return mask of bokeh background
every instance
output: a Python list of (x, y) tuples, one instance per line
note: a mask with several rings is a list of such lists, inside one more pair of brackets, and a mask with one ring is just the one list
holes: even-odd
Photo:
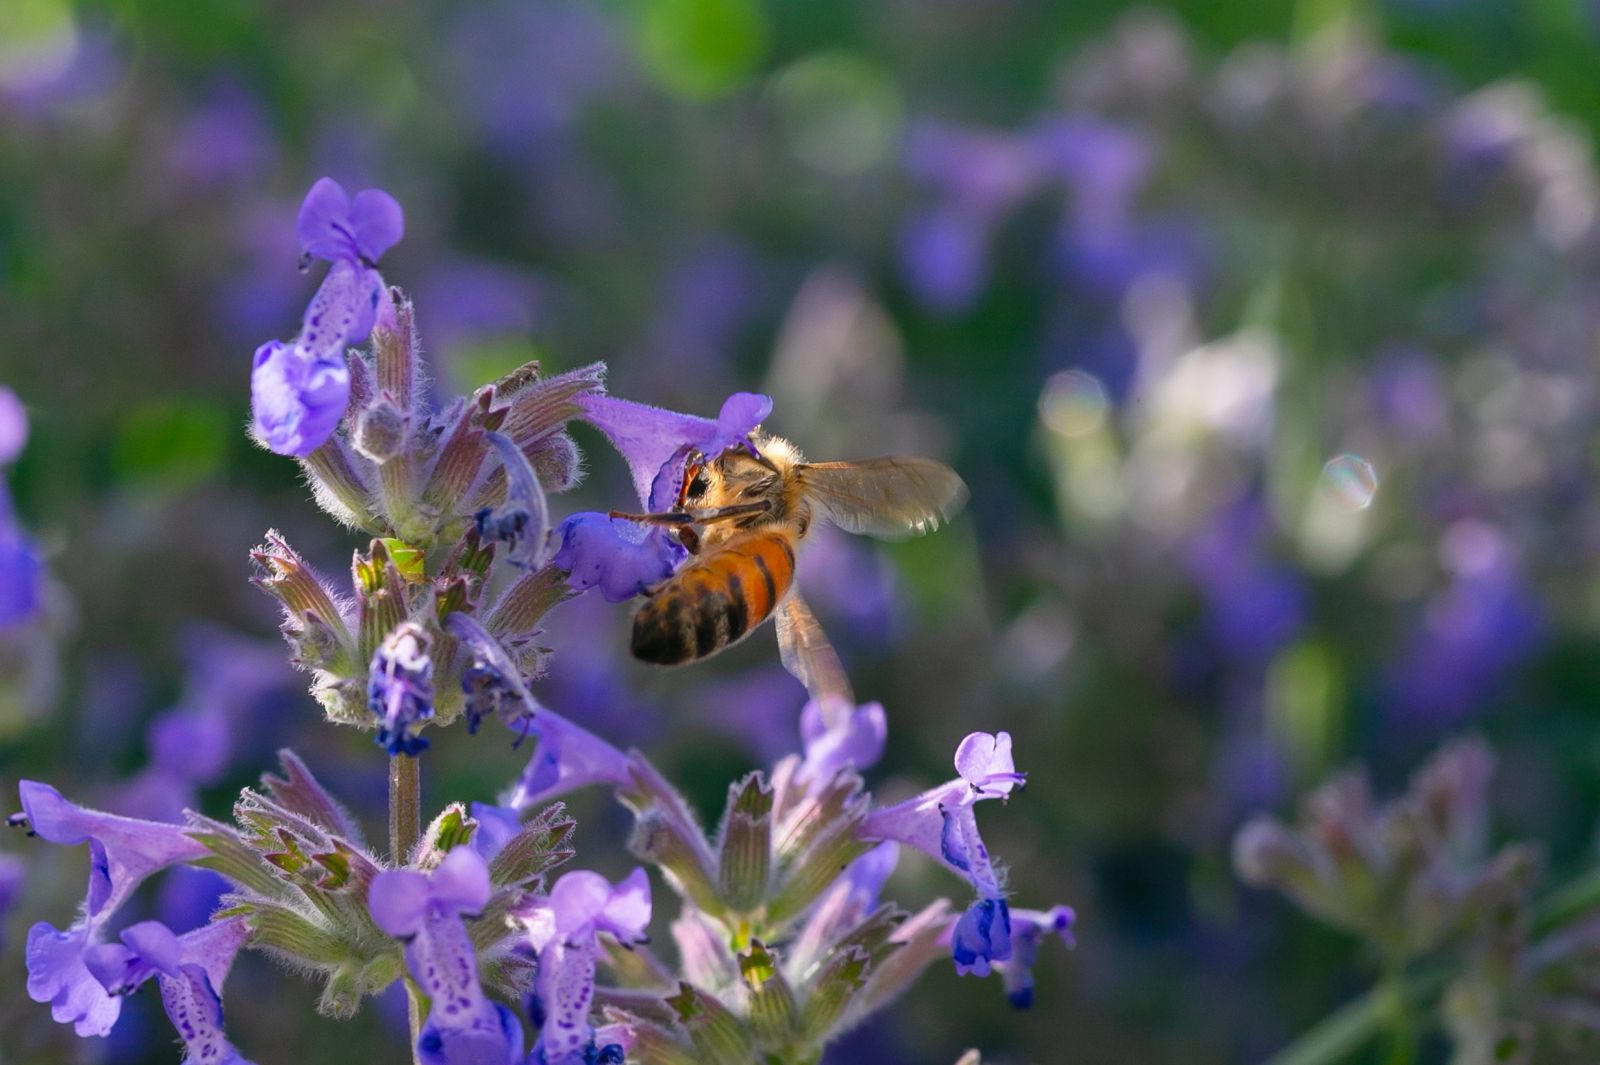
[[(1368, 983), (1371, 958), (1233, 875), (1228, 844), (1251, 811), (1281, 810), (1332, 769), (1360, 760), (1389, 791), (1445, 736), (1478, 730), (1499, 749), (1495, 834), (1542, 839), (1555, 877), (1591, 867), (1600, 783), (1600, 493), (1600, 194), (1591, 136), (1600, 124), (1600, 6), (1581, 0), (1200, 1), (1137, 9), (1101, 0), (308, 2), (4, 0), (0, 5), (0, 378), (26, 401), (33, 435), (9, 477), (21, 522), (47, 554), (53, 587), (41, 615), (9, 632), (0, 716), (0, 808), (24, 775), (135, 813), (199, 804), (211, 814), (294, 743), (379, 831), (385, 759), (366, 737), (332, 732), (282, 662), (269, 601), (249, 586), (248, 550), (272, 526), (335, 573), (357, 545), (315, 510), (292, 465), (246, 440), (249, 355), (261, 341), (291, 334), (316, 279), (297, 273), (293, 213), (314, 178), (387, 188), (406, 206), (408, 232), (384, 272), (413, 295), (434, 374), (444, 391), (466, 391), (532, 357), (554, 371), (607, 359), (614, 393), (705, 414), (735, 389), (774, 394), (773, 428), (824, 459), (913, 450), (947, 458), (973, 486), (968, 514), (937, 536), (899, 546), (822, 539), (803, 562), (800, 581), (850, 664), (860, 694), (887, 705), (891, 745), (874, 778), (898, 794), (947, 778), (954, 744), (971, 729), (1012, 731), (1028, 791), (981, 816), (1020, 905), (1076, 905), (1080, 948), (1044, 954), (1035, 1010), (1012, 1014), (998, 986), (937, 969), (893, 1012), (836, 1049), (832, 1062), (948, 1062), (973, 1045), (997, 1062), (1201, 1064), (1258, 1060)], [(548, 703), (618, 742), (642, 745), (713, 815), (728, 780), (792, 746), (801, 696), (765, 633), (707, 667), (667, 675), (626, 661), (627, 611), (585, 598), (551, 615)], [(65, 920), (81, 883), (83, 854), (0, 839), (28, 868), (0, 952), (0, 1062), (170, 1062), (165, 1021), (139, 1001), (110, 1040), (76, 1043), (22, 993), (21, 939), (33, 919)], [(403, 1025), (389, 1002), (342, 1026), (310, 1017), (314, 992), (294, 978), (245, 961), (227, 989), (234, 1038), (261, 1063), (403, 1059)], [(450, 735), (429, 762), (428, 798), (488, 799), (522, 764), (496, 737)], [(579, 862), (618, 873), (625, 818), (599, 796), (577, 800)], [(175, 707), (226, 722), (217, 750), (161, 759), (159, 716)], [(628, 500), (622, 463), (580, 427), (591, 477), (563, 509)], [(143, 902), (151, 913), (203, 913), (213, 884), (178, 875)], [(962, 888), (908, 858), (891, 894), (910, 903)]]

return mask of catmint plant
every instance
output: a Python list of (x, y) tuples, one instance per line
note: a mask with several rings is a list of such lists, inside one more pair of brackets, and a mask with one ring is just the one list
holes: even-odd
[[(581, 456), (566, 427), (577, 419), (597, 427), (627, 462), (641, 507), (671, 510), (692, 463), (739, 451), (760, 461), (754, 435), (774, 406), (768, 396), (736, 393), (709, 419), (608, 396), (602, 364), (550, 376), (532, 363), (461, 398), (434, 397), (420, 363), (412, 301), (384, 281), (378, 261), (405, 231), (400, 205), (379, 189), (352, 195), (327, 178), (307, 194), (296, 229), (305, 260), (330, 264), (293, 340), (264, 343), (251, 366), (252, 433), (263, 447), (297, 461), (324, 511), (363, 536), (346, 583), (314, 567), (276, 530), (254, 551), (256, 585), (279, 603), (289, 655), (330, 725), (365, 730), (389, 765), (388, 841), (369, 841), (344, 806), (291, 750), (219, 820), (192, 808), (198, 785), (214, 781), (228, 753), (226, 724), (190, 706), (164, 716), (153, 731), (150, 818), (109, 814), (74, 803), (44, 782), (23, 781), (14, 825), (45, 842), (89, 849), (86, 900), (64, 929), (43, 921), (27, 933), (28, 994), (82, 1036), (105, 1036), (118, 1021), (122, 999), (153, 982), (193, 1065), (247, 1062), (223, 1029), (224, 982), (239, 950), (258, 950), (320, 987), (320, 1012), (343, 1019), (398, 982), (407, 990), (413, 1060), (430, 1065), (533, 1065), (814, 1063), (838, 1035), (885, 1007), (942, 958), (964, 974), (1001, 974), (1012, 1004), (1026, 1008), (1042, 944), (1073, 939), (1073, 910), (1013, 908), (1003, 869), (980, 835), (979, 804), (1016, 798), (1024, 785), (1007, 732), (972, 731), (954, 751), (952, 779), (900, 803), (879, 802), (866, 780), (887, 744), (884, 708), (856, 702), (837, 655), (797, 596), (776, 624), (783, 663), (808, 689), (793, 752), (730, 783), (721, 819), (708, 827), (643, 751), (621, 748), (577, 722), (589, 707), (547, 708), (539, 697), (549, 655), (539, 636), (561, 603), (592, 590), (612, 604), (651, 593), (688, 562), (698, 542), (681, 529), (617, 512), (552, 515), (551, 498), (577, 482)], [(528, 765), (499, 795), (456, 796), (424, 823), (420, 781), (432, 749), (445, 742), (527, 745)], [(558, 799), (582, 787), (605, 787), (634, 815), (628, 850), (642, 864), (618, 881), (567, 868), (577, 836)], [(214, 870), (229, 886), (209, 920), (191, 929), (122, 917), (141, 884), (178, 865)], [(970, 887), (970, 901), (903, 908), (882, 895), (904, 849), (928, 856)], [(648, 940), (652, 919), (670, 920), (672, 950)]]
[(1528, 843), (1489, 847), (1489, 786), (1495, 758), (1482, 740), (1465, 739), (1446, 745), (1415, 773), (1405, 794), (1385, 804), (1375, 803), (1366, 777), (1359, 769), (1339, 775), (1306, 797), (1294, 827), (1262, 814), (1245, 825), (1235, 839), (1234, 862), (1243, 880), (1282, 892), (1307, 913), (1360, 938), (1381, 974), (1377, 990), (1272, 1061), (1332, 1061), (1378, 1031), (1387, 1032), (1390, 1060), (1415, 1060), (1424, 1020), (1432, 1020), (1452, 1040), (1454, 1065), (1503, 1063), (1572, 1065), (1594, 1060), (1600, 1040), (1592, 1003), (1600, 946), (1594, 919), (1597, 882), (1590, 874), (1542, 901), (1534, 899), (1542, 868), (1541, 849)]

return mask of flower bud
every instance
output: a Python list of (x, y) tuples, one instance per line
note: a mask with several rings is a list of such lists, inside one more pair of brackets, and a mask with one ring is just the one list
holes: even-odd
[(406, 414), (387, 393), (382, 393), (372, 402), (362, 409), (358, 417), (353, 443), (360, 454), (380, 465), (401, 454), (408, 441), (408, 420)]

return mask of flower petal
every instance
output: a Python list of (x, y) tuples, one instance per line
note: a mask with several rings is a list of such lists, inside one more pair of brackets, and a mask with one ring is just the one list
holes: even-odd
[(302, 250), (311, 256), (329, 260), (336, 260), (345, 255), (353, 245), (348, 226), (350, 200), (343, 187), (332, 178), (325, 177), (315, 182), (302, 202), (297, 219), (296, 232)]
[(482, 912), (492, 893), (492, 889), (486, 859), (476, 850), (467, 846), (460, 846), (452, 849), (431, 875), (431, 888), (434, 905), (447, 912), (475, 915)]
[(514, 788), (506, 804), (521, 811), (579, 788), (597, 783), (620, 784), (628, 780), (628, 756), (608, 742), (552, 712), (545, 709), (537, 714), (527, 728), (538, 740), (538, 746)]
[(53, 1019), (62, 1024), (72, 1023), (78, 1036), (103, 1036), (109, 1033), (120, 1015), (121, 999), (110, 994), (85, 966), (85, 952), (89, 945), (89, 928), (81, 921), (63, 932), (46, 922), (39, 922), (30, 929), (26, 942), (25, 961), (28, 973), (27, 991), (32, 1001), (51, 1004)]
[(251, 378), (253, 430), (260, 443), (277, 454), (306, 457), (331, 437), (344, 415), (350, 397), (350, 375), (344, 360), (316, 361), (299, 348), (272, 341), (261, 346), (255, 354)]
[(350, 206), (349, 217), (357, 249), (371, 263), (379, 262), (385, 252), (401, 240), (404, 234), (404, 213), (399, 203), (387, 192), (377, 189), (366, 189), (356, 194)]
[(368, 890), (368, 908), (374, 923), (388, 935), (405, 940), (415, 935), (421, 927), (432, 896), (428, 879), (424, 874), (407, 869), (381, 871), (373, 880)]

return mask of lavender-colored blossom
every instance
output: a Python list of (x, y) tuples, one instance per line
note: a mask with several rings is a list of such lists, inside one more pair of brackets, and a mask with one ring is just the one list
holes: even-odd
[(756, 393), (735, 393), (726, 400), (715, 420), (670, 411), (610, 396), (586, 392), (575, 399), (583, 418), (602, 432), (627, 462), (641, 503), (657, 511), (674, 506), (682, 482), (670, 475), (669, 464), (679, 475), (690, 452), (713, 458), (736, 446), (754, 452), (749, 436), (772, 411), (772, 399)]
[(1012, 935), (1009, 905), (1003, 897), (981, 897), (974, 901), (958, 920), (953, 929), (951, 939), (952, 954), (958, 974), (988, 976), (992, 963), (1003, 962), (1011, 957)]
[(157, 977), (163, 1004), (186, 1049), (185, 1065), (251, 1065), (223, 1034), (220, 990), (234, 959), (250, 933), (245, 918), (237, 917), (200, 927), (180, 937), (160, 922), (152, 921), (132, 925), (121, 933), (121, 944), (100, 944), (86, 951), (87, 968), (111, 995), (129, 995), (151, 977)]
[(73, 1023), (78, 1035), (105, 1035), (120, 1014), (120, 1002), (106, 993), (85, 967), (84, 951), (96, 944), (109, 919), (147, 877), (172, 863), (195, 860), (210, 852), (178, 825), (137, 820), (83, 808), (64, 799), (53, 787), (27, 780), (18, 785), (23, 812), (10, 818), (10, 824), (25, 826), (31, 834), (60, 845), (88, 844), (92, 866), (83, 914), (66, 932), (43, 921), (30, 928), (27, 944), (28, 992), (33, 1001), (51, 1003), (53, 1016), (59, 1023)]
[(1433, 726), (1453, 724), (1472, 712), (1538, 645), (1546, 622), (1529, 589), (1513, 549), (1500, 531), (1480, 521), (1458, 522), (1446, 535), (1445, 554), (1455, 573), (1452, 581), (1429, 599), (1420, 625), (1392, 669), (1389, 693), (1398, 709), (1414, 719)]
[(521, 728), (542, 708), (528, 690), (521, 673), (496, 639), (471, 615), (455, 613), (445, 620), (447, 629), (460, 640), (469, 652), (470, 659), (462, 674), (461, 684), (464, 697), (464, 710), (469, 734), (476, 733), (483, 719), (490, 716), (498, 717), (512, 727)]
[(349, 370), (342, 357), (322, 359), (311, 357), (303, 348), (273, 340), (262, 345), (255, 353), (251, 378), (253, 430), (260, 441), (274, 453), (304, 457), (325, 443), (340, 423), (349, 401), (350, 383)]
[[(753, 393), (737, 393), (726, 399), (716, 420), (682, 414), (606, 395), (587, 393), (574, 398), (583, 418), (602, 431), (627, 462), (641, 504), (656, 513), (676, 507), (687, 464), (695, 454), (713, 458), (735, 447), (756, 453), (750, 435), (772, 410), (771, 398)], [(560, 529), (556, 564), (569, 572), (569, 582), (579, 590), (597, 586), (608, 601), (619, 602), (637, 595), (667, 577), (687, 554), (666, 529), (585, 513), (569, 516)]]
[(838, 773), (847, 769), (864, 770), (875, 764), (883, 755), (887, 734), (887, 720), (881, 703), (870, 703), (852, 707), (847, 701), (826, 698), (808, 702), (802, 710), (800, 724), (804, 748), (803, 760), (795, 776), (813, 788), (826, 786)]
[(598, 874), (583, 870), (567, 873), (557, 880), (548, 897), (524, 906), (514, 917), (526, 929), (528, 941), (538, 957), (538, 974), (530, 1012), (541, 1021), (541, 1031), (531, 1059), (541, 1065), (586, 1065), (598, 1061), (622, 1061), (622, 1048), (599, 1044), (589, 1016), (593, 998), (598, 933), (610, 934), (625, 946), (644, 941), (652, 910), (648, 878), (643, 868), (637, 868), (614, 886)]
[(18, 458), (27, 440), (29, 426), (26, 410), (16, 393), (8, 387), (0, 384), (0, 465), (10, 464)]
[(486, 861), (492, 861), (517, 834), (522, 829), (521, 816), (515, 808), (473, 802), (469, 809), (470, 815), (479, 825), (472, 838), (472, 845)]
[(509, 437), (497, 432), (488, 432), (485, 436), (500, 456), (507, 482), (506, 499), (499, 507), (481, 509), (476, 516), (477, 527), (484, 540), (504, 543), (508, 546), (507, 556), (512, 563), (524, 569), (533, 570), (543, 566), (548, 550), (550, 518), (545, 493), (527, 456)]
[(523, 728), (537, 739), (537, 747), (505, 803), (518, 810), (526, 810), (582, 787), (600, 783), (618, 785), (628, 781), (629, 757), (611, 744), (549, 710), (540, 710)]
[(43, 564), (33, 542), (16, 526), (5, 484), (0, 484), (0, 630), (27, 622), (37, 615), (43, 603), (45, 574)]
[(273, 452), (303, 457), (323, 444), (336, 428), (348, 403), (350, 384), (344, 346), (365, 341), (375, 324), (385, 287), (376, 262), (404, 234), (403, 214), (397, 202), (385, 192), (368, 188), (351, 199), (337, 182), (324, 177), (313, 186), (301, 206), (295, 229), (305, 256), (330, 261), (330, 270), (305, 311), (300, 333), (292, 345), (271, 341), (257, 349), (252, 370), (252, 404), (255, 435)]
[(607, 602), (622, 602), (641, 594), (670, 577), (688, 553), (666, 528), (634, 522), (595, 512), (580, 512), (565, 518), (557, 533), (558, 548), (553, 557), (554, 565), (568, 573), (568, 584), (578, 591), (597, 588)]
[(7, 853), (0, 853), (0, 951), (4, 948), (4, 930), (6, 917), (21, 895), (24, 886), (26, 865), (19, 855)]
[(452, 849), (430, 875), (408, 869), (383, 871), (374, 879), (367, 895), (372, 919), (384, 932), (404, 941), (408, 969), (432, 1004), (416, 1043), (419, 1060), (434, 1065), (507, 1065), (521, 1058), (522, 1038), (520, 1027), (508, 1007), (486, 998), (478, 977), (476, 955), (462, 917), (480, 914), (493, 894), (487, 864), (478, 850), (464, 846)]
[(890, 840), (913, 845), (970, 881), (978, 897), (961, 919), (952, 936), (952, 954), (960, 973), (987, 974), (990, 964), (1010, 958), (1011, 944), (1008, 908), (1003, 895), (1000, 876), (978, 831), (973, 805), (987, 798), (1005, 798), (1024, 781), (1024, 775), (1015, 771), (1009, 733), (976, 733), (965, 736), (954, 757), (959, 778), (904, 802), (868, 812), (857, 831), (861, 838), (875, 841)]
[(429, 742), (415, 732), (434, 715), (433, 665), (430, 653), (432, 641), (426, 630), (408, 621), (392, 631), (373, 654), (368, 677), (368, 707), (378, 720), (377, 742), (392, 756), (403, 754), (414, 758), (429, 746)]
[(908, 219), (902, 227), (899, 239), (899, 255), (908, 284), (918, 299), (934, 310), (948, 312), (963, 310), (971, 305), (987, 283), (989, 270), (988, 228), (985, 218), (968, 212), (942, 207), (924, 211)]
[(396, 200), (383, 190), (365, 189), (351, 198), (337, 181), (324, 177), (314, 184), (302, 203), (296, 227), (297, 236), (306, 255), (336, 263), (340, 261), (374, 267), (385, 252), (402, 238), (404, 231), (403, 211)]
[(236, 83), (229, 81), (215, 86), (209, 95), (178, 127), (167, 152), (169, 170), (192, 186), (205, 186), (254, 177), (271, 169), (276, 151), (274, 136), (259, 99)]
[(203, 710), (176, 709), (160, 715), (152, 722), (146, 737), (149, 759), (152, 765), (201, 785), (214, 783), (225, 770), (230, 753), (230, 722), (223, 713), (209, 713)]

